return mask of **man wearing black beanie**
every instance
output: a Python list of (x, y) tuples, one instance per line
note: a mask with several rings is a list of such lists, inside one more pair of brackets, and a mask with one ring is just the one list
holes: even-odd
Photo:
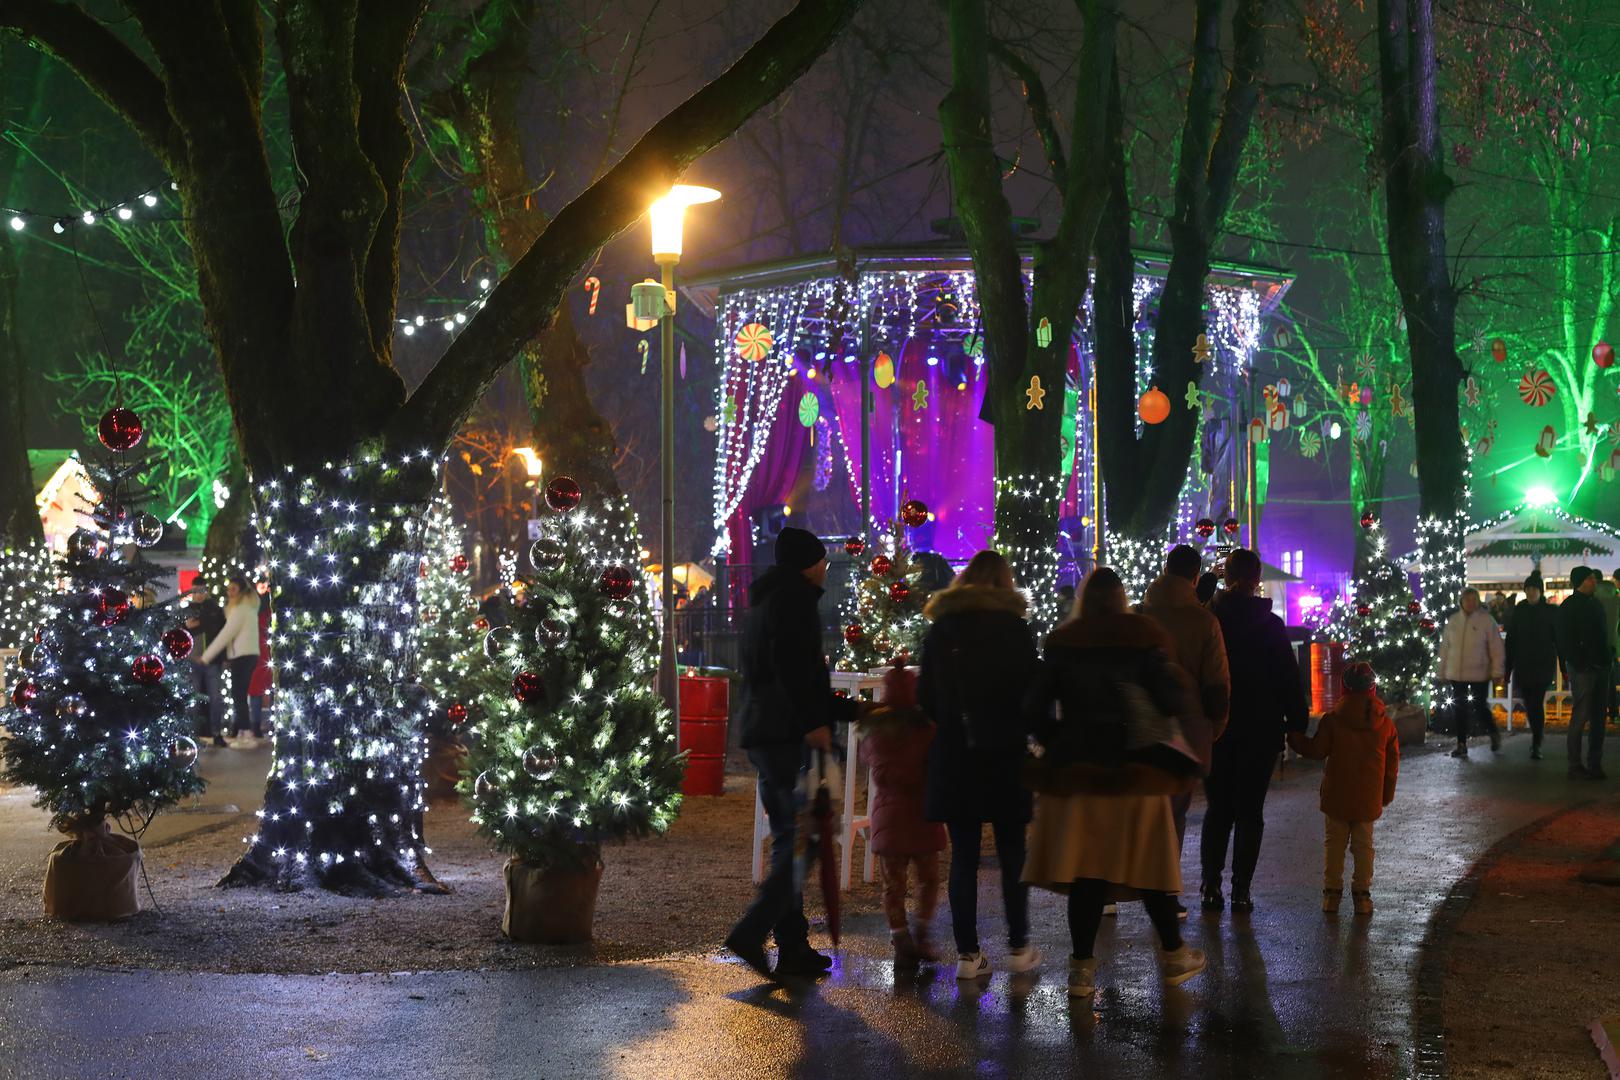
[[(1585, 566), (1576, 566), (1570, 573), (1571, 593), (1558, 607), (1557, 636), (1558, 651), (1568, 673), (1571, 698), (1571, 717), (1567, 738), (1569, 778), (1605, 779), (1601, 765), (1606, 695), (1602, 692), (1601, 680), (1608, 677), (1612, 657), (1603, 623), (1603, 608), (1594, 595), (1598, 575)], [(1581, 755), (1582, 728), (1587, 730), (1587, 758), (1583, 767)]]
[(742, 680), (741, 741), (758, 773), (759, 796), (770, 823), (772, 842), (770, 866), (752, 904), (727, 937), (725, 946), (763, 976), (773, 977), (765, 951), (766, 937), (773, 934), (779, 951), (774, 977), (792, 975), (820, 976), (831, 966), (831, 959), (810, 947), (801, 891), (796, 882), (793, 862), (799, 776), (808, 746), (824, 752), (830, 748), (831, 724), (854, 719), (854, 702), (834, 696), (822, 649), (818, 605), (827, 573), (826, 548), (812, 532), (787, 526), (775, 541), (775, 565), (757, 578), (750, 589), (750, 609), (742, 636), (740, 664)]

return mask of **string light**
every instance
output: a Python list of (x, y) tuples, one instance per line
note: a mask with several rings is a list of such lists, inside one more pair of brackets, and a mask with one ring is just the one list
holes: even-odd
[(62, 212), (38, 211), (20, 207), (0, 206), (0, 216), (6, 216), (11, 230), (22, 233), (32, 225), (49, 223), (56, 234), (64, 233), (68, 227), (80, 224), (93, 227), (102, 217), (114, 216), (125, 223), (134, 220), (138, 208), (152, 209), (158, 205), (160, 190), (178, 191), (178, 184), (172, 179), (165, 179), (161, 184), (143, 189), (124, 199), (114, 202)]
[(7, 547), (0, 551), (0, 648), (19, 648), (31, 640), (33, 632), (45, 616), (48, 598), (53, 586), (49, 553), (44, 545), (35, 543), (19, 548)]
[(474, 692), (471, 672), (482, 660), (482, 633), (477, 625), (480, 617), (463, 551), (464, 538), (448, 498), (441, 493), (432, 500), (424, 519), (423, 552), (419, 570), (416, 664), (420, 684), (429, 694), (431, 711), (429, 732), (444, 738), (452, 737), (452, 723), (447, 713), (449, 706), (471, 702)]
[(1380, 697), (1393, 703), (1415, 702), (1426, 698), (1436, 661), (1437, 629), (1425, 629), (1423, 609), (1412, 610), (1414, 598), (1405, 573), (1397, 562), (1389, 557), (1387, 536), (1376, 522), (1368, 531), (1368, 561), (1366, 570), (1348, 585), (1344, 595), (1303, 614), (1303, 620), (1321, 640), (1344, 644), (1346, 661), (1368, 661), (1377, 674)]
[(441, 309), (432, 313), (427, 309), (411, 314), (397, 314), (395, 321), (404, 337), (414, 337), (419, 330), (436, 330), (453, 335), (457, 333), (484, 307), (497, 282), (489, 277), (483, 277), (478, 280), (478, 295), (470, 301), (448, 300), (427, 302), (432, 305), (444, 305), (453, 307), (447, 312)]
[[(842, 671), (867, 672), (898, 663), (919, 661), (928, 624), (922, 613), (929, 593), (921, 586), (922, 566), (913, 561), (898, 524), (894, 533), (882, 536), (871, 561), (880, 556), (888, 561), (885, 574), (872, 573), (870, 561), (850, 575), (848, 590), (839, 608), (844, 643), (835, 666)], [(904, 582), (907, 590), (903, 599), (896, 599), (891, 588), (898, 582)]]

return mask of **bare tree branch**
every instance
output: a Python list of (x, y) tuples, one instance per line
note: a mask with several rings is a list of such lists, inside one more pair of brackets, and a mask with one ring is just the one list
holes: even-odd
[(1067, 188), (1067, 165), (1062, 144), (1054, 123), (1053, 114), (1043, 80), (1035, 67), (1000, 40), (991, 37), (988, 43), (990, 54), (1016, 78), (1020, 80), (1028, 108), (1037, 134), (1041, 142), (1049, 171), (1059, 189)]

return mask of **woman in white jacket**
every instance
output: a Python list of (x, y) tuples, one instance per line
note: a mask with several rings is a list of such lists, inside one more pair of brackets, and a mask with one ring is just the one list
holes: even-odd
[(1457, 746), (1450, 756), (1464, 758), (1468, 756), (1467, 741), (1473, 723), (1482, 724), (1490, 733), (1492, 752), (1500, 752), (1502, 740), (1488, 701), (1491, 682), (1502, 678), (1504, 670), (1504, 646), (1498, 626), (1489, 613), (1482, 608), (1477, 590), (1468, 587), (1461, 595), (1460, 608), (1446, 623), (1440, 650), (1441, 677), (1448, 682), (1453, 701), (1453, 715), (1457, 736)]
[(230, 676), (234, 718), (233, 735), (251, 737), (253, 730), (249, 704), (249, 686), (253, 672), (259, 660), (259, 599), (242, 577), (233, 577), (228, 581), (225, 625), (203, 652), (202, 663), (208, 663), (224, 652)]

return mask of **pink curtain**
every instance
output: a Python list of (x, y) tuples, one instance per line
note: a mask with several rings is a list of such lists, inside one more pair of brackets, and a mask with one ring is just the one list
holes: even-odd
[(753, 562), (750, 524), (752, 515), (762, 507), (785, 502), (792, 492), (810, 442), (810, 430), (801, 424), (797, 416), (798, 403), (806, 388), (803, 376), (794, 376), (782, 396), (762, 456), (753, 471), (736, 512), (727, 522), (730, 547), (728, 561), (735, 565)]

